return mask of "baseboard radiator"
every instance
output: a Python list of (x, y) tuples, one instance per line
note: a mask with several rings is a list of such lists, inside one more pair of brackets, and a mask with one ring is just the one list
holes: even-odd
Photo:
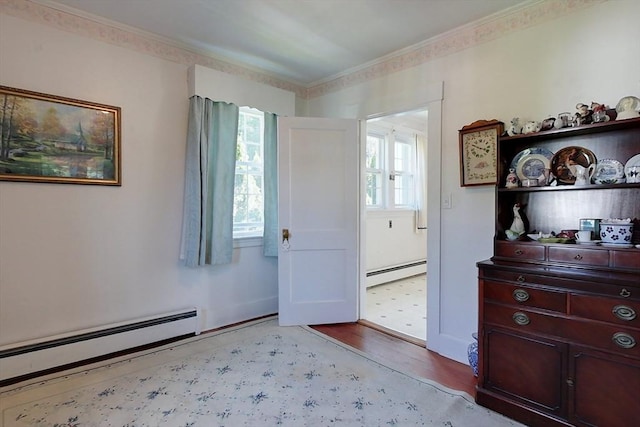
[(0, 385), (9, 382), (13, 379), (33, 376), (50, 371), (63, 366), (68, 366), (126, 350), (189, 335), (196, 335), (200, 333), (200, 310), (191, 308), (160, 315), (107, 325), (44, 338), (12, 344), (0, 347)]
[(416, 275), (426, 273), (426, 260), (419, 260), (421, 261), (412, 262), (400, 265), (367, 272), (366, 285), (368, 287), (375, 286), (380, 284), (402, 279)]

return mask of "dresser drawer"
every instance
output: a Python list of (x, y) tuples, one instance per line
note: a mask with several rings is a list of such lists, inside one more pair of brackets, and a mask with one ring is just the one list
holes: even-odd
[(611, 251), (612, 257), (612, 261), (613, 267), (621, 268), (625, 268), (636, 269), (640, 270), (640, 250), (629, 250), (627, 251), (618, 250), (614, 251)]
[(500, 326), (518, 330), (529, 333), (540, 333), (558, 336), (562, 337), (564, 326), (566, 319), (561, 317), (533, 312), (516, 306), (509, 306), (490, 303), (485, 301), (483, 306), (484, 316), (484, 322)]
[(579, 319), (575, 319), (565, 326), (566, 336), (568, 340), (580, 345), (593, 347), (625, 356), (636, 357), (640, 357), (640, 330), (621, 326)]
[(507, 304), (513, 304), (528, 307), (535, 307), (543, 309), (566, 313), (566, 299), (567, 297), (565, 292), (534, 288), (527, 286), (521, 286), (513, 284), (501, 283), (489, 281), (485, 281), (483, 294), (485, 299), (491, 300)]
[(566, 247), (550, 247), (548, 255), (551, 262), (565, 262), (582, 265), (601, 266), (609, 266), (609, 252), (606, 250), (588, 249), (580, 248), (574, 245), (569, 245)]
[(575, 294), (570, 294), (570, 314), (588, 319), (593, 319), (623, 325), (631, 327), (640, 328), (640, 301), (627, 300), (620, 298), (612, 298)]
[(499, 257), (503, 257), (521, 260), (544, 261), (545, 257), (545, 246), (543, 245), (529, 244), (498, 241), (497, 240), (495, 247), (495, 255)]

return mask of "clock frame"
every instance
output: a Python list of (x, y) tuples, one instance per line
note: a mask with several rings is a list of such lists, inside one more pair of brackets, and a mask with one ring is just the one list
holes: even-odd
[(504, 123), (495, 119), (493, 120), (479, 120), (465, 126), (459, 130), (460, 160), (460, 186), (495, 185), (497, 182), (497, 151), (498, 139), (502, 135), (504, 128)]

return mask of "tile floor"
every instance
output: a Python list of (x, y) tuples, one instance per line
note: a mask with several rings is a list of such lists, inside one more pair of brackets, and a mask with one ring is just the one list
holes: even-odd
[(426, 290), (426, 275), (424, 274), (367, 288), (366, 303), (366, 310), (364, 319), (382, 326), (422, 340), (426, 340), (426, 305), (427, 301)]

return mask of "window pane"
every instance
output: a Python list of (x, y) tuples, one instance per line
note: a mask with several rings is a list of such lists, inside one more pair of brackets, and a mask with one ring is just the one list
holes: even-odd
[(367, 178), (366, 189), (366, 202), (367, 206), (374, 207), (382, 207), (382, 173), (367, 173), (366, 178)]
[(263, 139), (264, 125), (263, 113), (257, 110), (242, 107), (240, 110), (238, 126), (238, 146), (236, 156), (236, 171), (234, 195), (234, 211), (233, 215), (234, 225), (234, 237), (262, 234), (264, 219), (263, 182)]
[(394, 165), (395, 171), (412, 171), (413, 153), (412, 144), (404, 142), (395, 142), (395, 160)]
[(413, 176), (411, 175), (406, 175), (400, 174), (395, 176), (395, 206), (412, 206), (414, 203)]
[(366, 158), (366, 168), (379, 169), (381, 168), (382, 157), (382, 152), (384, 140), (382, 137), (371, 135), (367, 135)]

